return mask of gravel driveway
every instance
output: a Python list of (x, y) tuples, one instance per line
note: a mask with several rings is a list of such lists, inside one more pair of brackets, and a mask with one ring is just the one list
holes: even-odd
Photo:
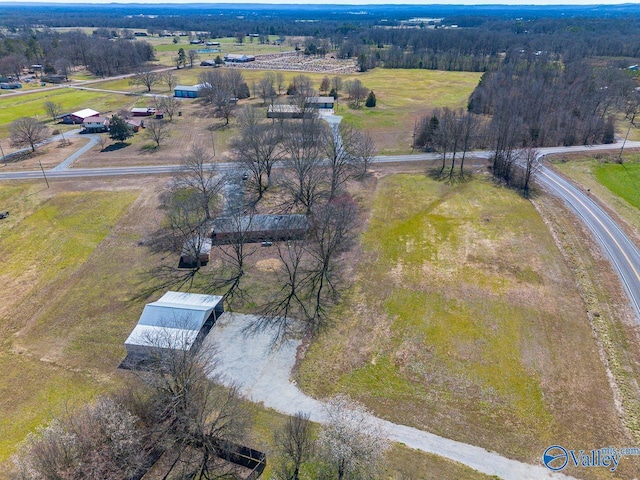
[[(294, 364), (299, 341), (289, 340), (276, 349), (271, 348), (272, 333), (268, 332), (249, 335), (243, 334), (243, 330), (253, 322), (255, 317), (248, 315), (225, 313), (218, 320), (206, 338), (203, 348), (214, 349), (216, 363), (214, 373), (222, 383), (228, 385), (235, 384), (248, 399), (288, 415), (293, 415), (300, 411), (308, 413), (313, 421), (323, 423), (325, 419), (324, 403), (302, 393), (290, 379), (290, 374)], [(532, 479), (563, 479), (572, 478), (558, 473), (553, 473), (542, 466), (535, 466), (509, 459), (483, 448), (451, 440), (410, 427), (393, 423), (373, 417), (373, 421), (380, 424), (391, 440), (400, 442), (412, 448), (439, 455), (461, 463), (483, 473), (506, 479), (523, 480)]]

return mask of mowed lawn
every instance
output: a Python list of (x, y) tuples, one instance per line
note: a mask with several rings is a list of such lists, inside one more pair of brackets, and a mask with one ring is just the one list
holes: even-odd
[(131, 104), (136, 100), (124, 95), (67, 88), (49, 90), (31, 93), (23, 95), (0, 97), (0, 134), (4, 137), (8, 136), (10, 122), (22, 116), (37, 117), (44, 121), (51, 121), (44, 108), (44, 102), (49, 101), (61, 104), (64, 112), (70, 112), (85, 108), (90, 108), (102, 112), (114, 112), (126, 105)]
[(6, 460), (26, 434), (55, 414), (88, 400), (117, 382), (116, 367), (124, 356), (123, 337), (137, 318), (142, 306), (130, 301), (139, 285), (144, 256), (132, 253), (138, 238), (140, 218), (136, 218), (140, 192), (135, 190), (57, 192), (41, 190), (40, 186), (23, 184), (15, 187), (0, 185), (0, 207), (11, 210), (9, 221), (0, 223), (0, 241), (2, 300), (0, 304), (0, 327), (2, 334), (0, 364), (3, 374), (0, 380), (0, 463)]
[(614, 408), (612, 395), (575, 282), (548, 230), (532, 205), (512, 192), (480, 179), (452, 186), (434, 181), (423, 175), (395, 175), (381, 179), (373, 203), (368, 228), (362, 237), (363, 254), (353, 288), (333, 314), (334, 326), (311, 345), (299, 369), (298, 380), (305, 390), (321, 398), (341, 390), (362, 401), (382, 417), (493, 450), (529, 462), (538, 462), (543, 450), (551, 444), (576, 445), (590, 448), (623, 440), (622, 429)]

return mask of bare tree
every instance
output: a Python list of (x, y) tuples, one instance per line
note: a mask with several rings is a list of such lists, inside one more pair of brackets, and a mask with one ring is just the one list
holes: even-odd
[(277, 89), (278, 95), (281, 95), (284, 88), (284, 83), (285, 81), (284, 76), (281, 72), (277, 72), (275, 75), (275, 84)]
[(319, 438), (319, 445), (322, 457), (332, 471), (333, 478), (340, 480), (370, 480), (378, 477), (384, 454), (389, 445), (380, 427), (374, 423), (366, 408), (346, 395), (341, 394), (330, 398), (326, 404), (326, 410), (328, 421), (321, 431)]
[(299, 480), (300, 476), (300, 469), (303, 463), (312, 457), (314, 452), (314, 442), (312, 434), (312, 425), (309, 419), (309, 415), (303, 412), (298, 412), (295, 416), (288, 417), (284, 425), (281, 429), (277, 430), (274, 436), (275, 443), (282, 458), (281, 464), (279, 465), (280, 475), (283, 479), (290, 480)]
[(62, 114), (63, 108), (60, 103), (56, 103), (52, 101), (45, 101), (43, 106), (47, 114), (51, 117), (54, 122), (58, 116)]
[(525, 197), (530, 195), (531, 184), (536, 174), (540, 170), (539, 155), (539, 151), (534, 148), (525, 148), (515, 152), (516, 162), (521, 170), (521, 178), (519, 187), (520, 187)]
[(194, 63), (199, 57), (198, 51), (194, 49), (190, 49), (187, 53), (188, 59), (190, 64), (190, 68), (193, 68), (194, 64)]
[(240, 133), (231, 140), (230, 147), (234, 160), (243, 166), (250, 176), (249, 183), (255, 190), (257, 195), (257, 200), (261, 199), (265, 191), (270, 187), (273, 165), (282, 157), (282, 151), (280, 147), (282, 133), (278, 125), (269, 125), (262, 123), (258, 117), (258, 109), (246, 106), (239, 115)]
[(322, 79), (319, 90), (324, 93), (326, 94), (330, 91), (331, 87), (331, 83), (330, 78), (326, 76)]
[(146, 123), (145, 134), (147, 137), (154, 141), (157, 147), (160, 147), (161, 143), (170, 137), (171, 133), (170, 129), (169, 124), (162, 120), (151, 120)]
[(371, 163), (377, 154), (377, 148), (372, 136), (367, 131), (354, 130), (351, 144), (347, 146), (350, 154), (353, 158), (356, 169), (357, 169), (356, 174), (358, 178), (364, 178), (368, 175), (368, 171)]
[(285, 157), (285, 164), (286, 168), (282, 181), (283, 188), (290, 196), (290, 207), (298, 205), (304, 207), (306, 213), (310, 213), (317, 200), (326, 195), (326, 183), (325, 174), (322, 164), (323, 145), (321, 140), (324, 126), (317, 118), (308, 118), (297, 124), (297, 128), (283, 128), (283, 140), (282, 145)]
[(180, 107), (180, 101), (173, 97), (162, 97), (158, 103), (158, 108), (165, 114), (169, 117), (169, 121), (172, 121), (174, 116), (178, 111)]
[(340, 95), (339, 94), (343, 87), (343, 81), (341, 77), (336, 76), (331, 79), (331, 89), (334, 90), (336, 95)]
[(276, 96), (276, 91), (274, 85), (276, 80), (274, 72), (266, 72), (261, 79), (257, 82), (257, 96), (263, 99), (263, 104), (266, 104), (269, 99), (272, 103)]
[(362, 83), (359, 79), (354, 79), (346, 82), (346, 88), (348, 95), (349, 99), (352, 103), (355, 108), (359, 108), (361, 106), (362, 102), (368, 95), (369, 91)]
[(231, 442), (237, 442), (241, 440), (249, 422), (249, 417), (237, 389), (218, 387), (212, 381), (215, 363), (212, 351), (200, 348), (198, 344), (184, 344), (188, 340), (176, 335), (168, 328), (149, 339), (149, 345), (157, 345), (147, 362), (146, 368), (138, 373), (139, 377), (150, 389), (152, 393), (150, 404), (155, 411), (156, 421), (164, 427), (164, 433), (158, 437), (168, 451), (173, 461), (164, 478), (172, 474), (202, 479), (227, 478), (230, 473), (219, 459), (218, 453)]
[(21, 117), (11, 122), (9, 129), (10, 133), (10, 141), (12, 145), (17, 146), (29, 145), (32, 152), (34, 152), (38, 143), (41, 142), (47, 138), (49, 134), (49, 129), (40, 122), (33, 118), (29, 117)]
[(174, 87), (177, 85), (178, 79), (174, 72), (172, 71), (166, 71), (161, 74), (161, 80), (167, 85), (169, 92), (173, 92)]
[(104, 135), (100, 135), (99, 139), (98, 141), (101, 148), (101, 152), (105, 150), (107, 144), (108, 138), (108, 137)]
[(309, 279), (304, 265), (309, 256), (305, 249), (304, 241), (296, 240), (276, 244), (276, 249), (280, 265), (276, 273), (276, 279), (274, 283), (280, 287), (271, 297), (270, 301), (263, 305), (261, 314), (253, 326), (254, 330), (263, 330), (270, 329), (273, 334), (273, 340), (274, 345), (287, 338), (304, 333), (308, 328), (305, 321), (309, 318)]
[(212, 158), (201, 145), (194, 144), (188, 153), (183, 157), (180, 170), (174, 179), (173, 185), (173, 189), (185, 189), (195, 191), (197, 203), (201, 206), (204, 213), (204, 222), (212, 218), (212, 209), (215, 200), (219, 195), (224, 185), (225, 180), (212, 163)]
[(153, 86), (161, 81), (160, 75), (156, 72), (150, 69), (145, 68), (137, 71), (129, 80), (129, 85), (142, 85), (147, 88), (147, 91), (150, 92)]
[(323, 133), (322, 141), (324, 145), (324, 152), (328, 160), (330, 175), (329, 200), (333, 199), (338, 193), (341, 187), (351, 176), (354, 171), (353, 158), (350, 153), (351, 148), (354, 138), (354, 129), (350, 124), (342, 123), (341, 124), (324, 128)]
[(308, 270), (309, 288), (312, 300), (307, 308), (309, 327), (313, 333), (321, 330), (325, 325), (327, 320), (326, 313), (328, 307), (334, 304), (338, 300), (343, 279), (340, 263), (340, 255), (348, 251), (355, 238), (355, 231), (357, 223), (358, 211), (356, 204), (347, 194), (332, 200), (321, 206), (314, 208), (311, 217), (311, 225), (307, 249), (311, 258)]

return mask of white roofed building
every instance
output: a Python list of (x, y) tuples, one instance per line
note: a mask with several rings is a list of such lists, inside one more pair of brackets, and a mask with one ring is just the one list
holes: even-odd
[(223, 312), (222, 296), (218, 296), (169, 291), (158, 300), (146, 305), (139, 319), (138, 323), (125, 342), (125, 346), (128, 356), (128, 361), (133, 362), (157, 355), (167, 350), (189, 350), (208, 333), (209, 329)]

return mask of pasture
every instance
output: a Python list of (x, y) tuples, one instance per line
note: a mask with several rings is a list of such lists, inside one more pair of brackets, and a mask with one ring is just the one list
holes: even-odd
[[(362, 256), (356, 270), (354, 285), (340, 306), (333, 313), (334, 325), (311, 345), (301, 365), (296, 379), (307, 392), (320, 397), (339, 392), (349, 393), (384, 418), (485, 447), (533, 463), (550, 443), (593, 445), (624, 437), (622, 428), (575, 281), (540, 216), (529, 202), (480, 178), (451, 187), (418, 175), (397, 175), (381, 179), (374, 197), (368, 227), (362, 238)], [(581, 365), (576, 369), (567, 369), (567, 365)]]

